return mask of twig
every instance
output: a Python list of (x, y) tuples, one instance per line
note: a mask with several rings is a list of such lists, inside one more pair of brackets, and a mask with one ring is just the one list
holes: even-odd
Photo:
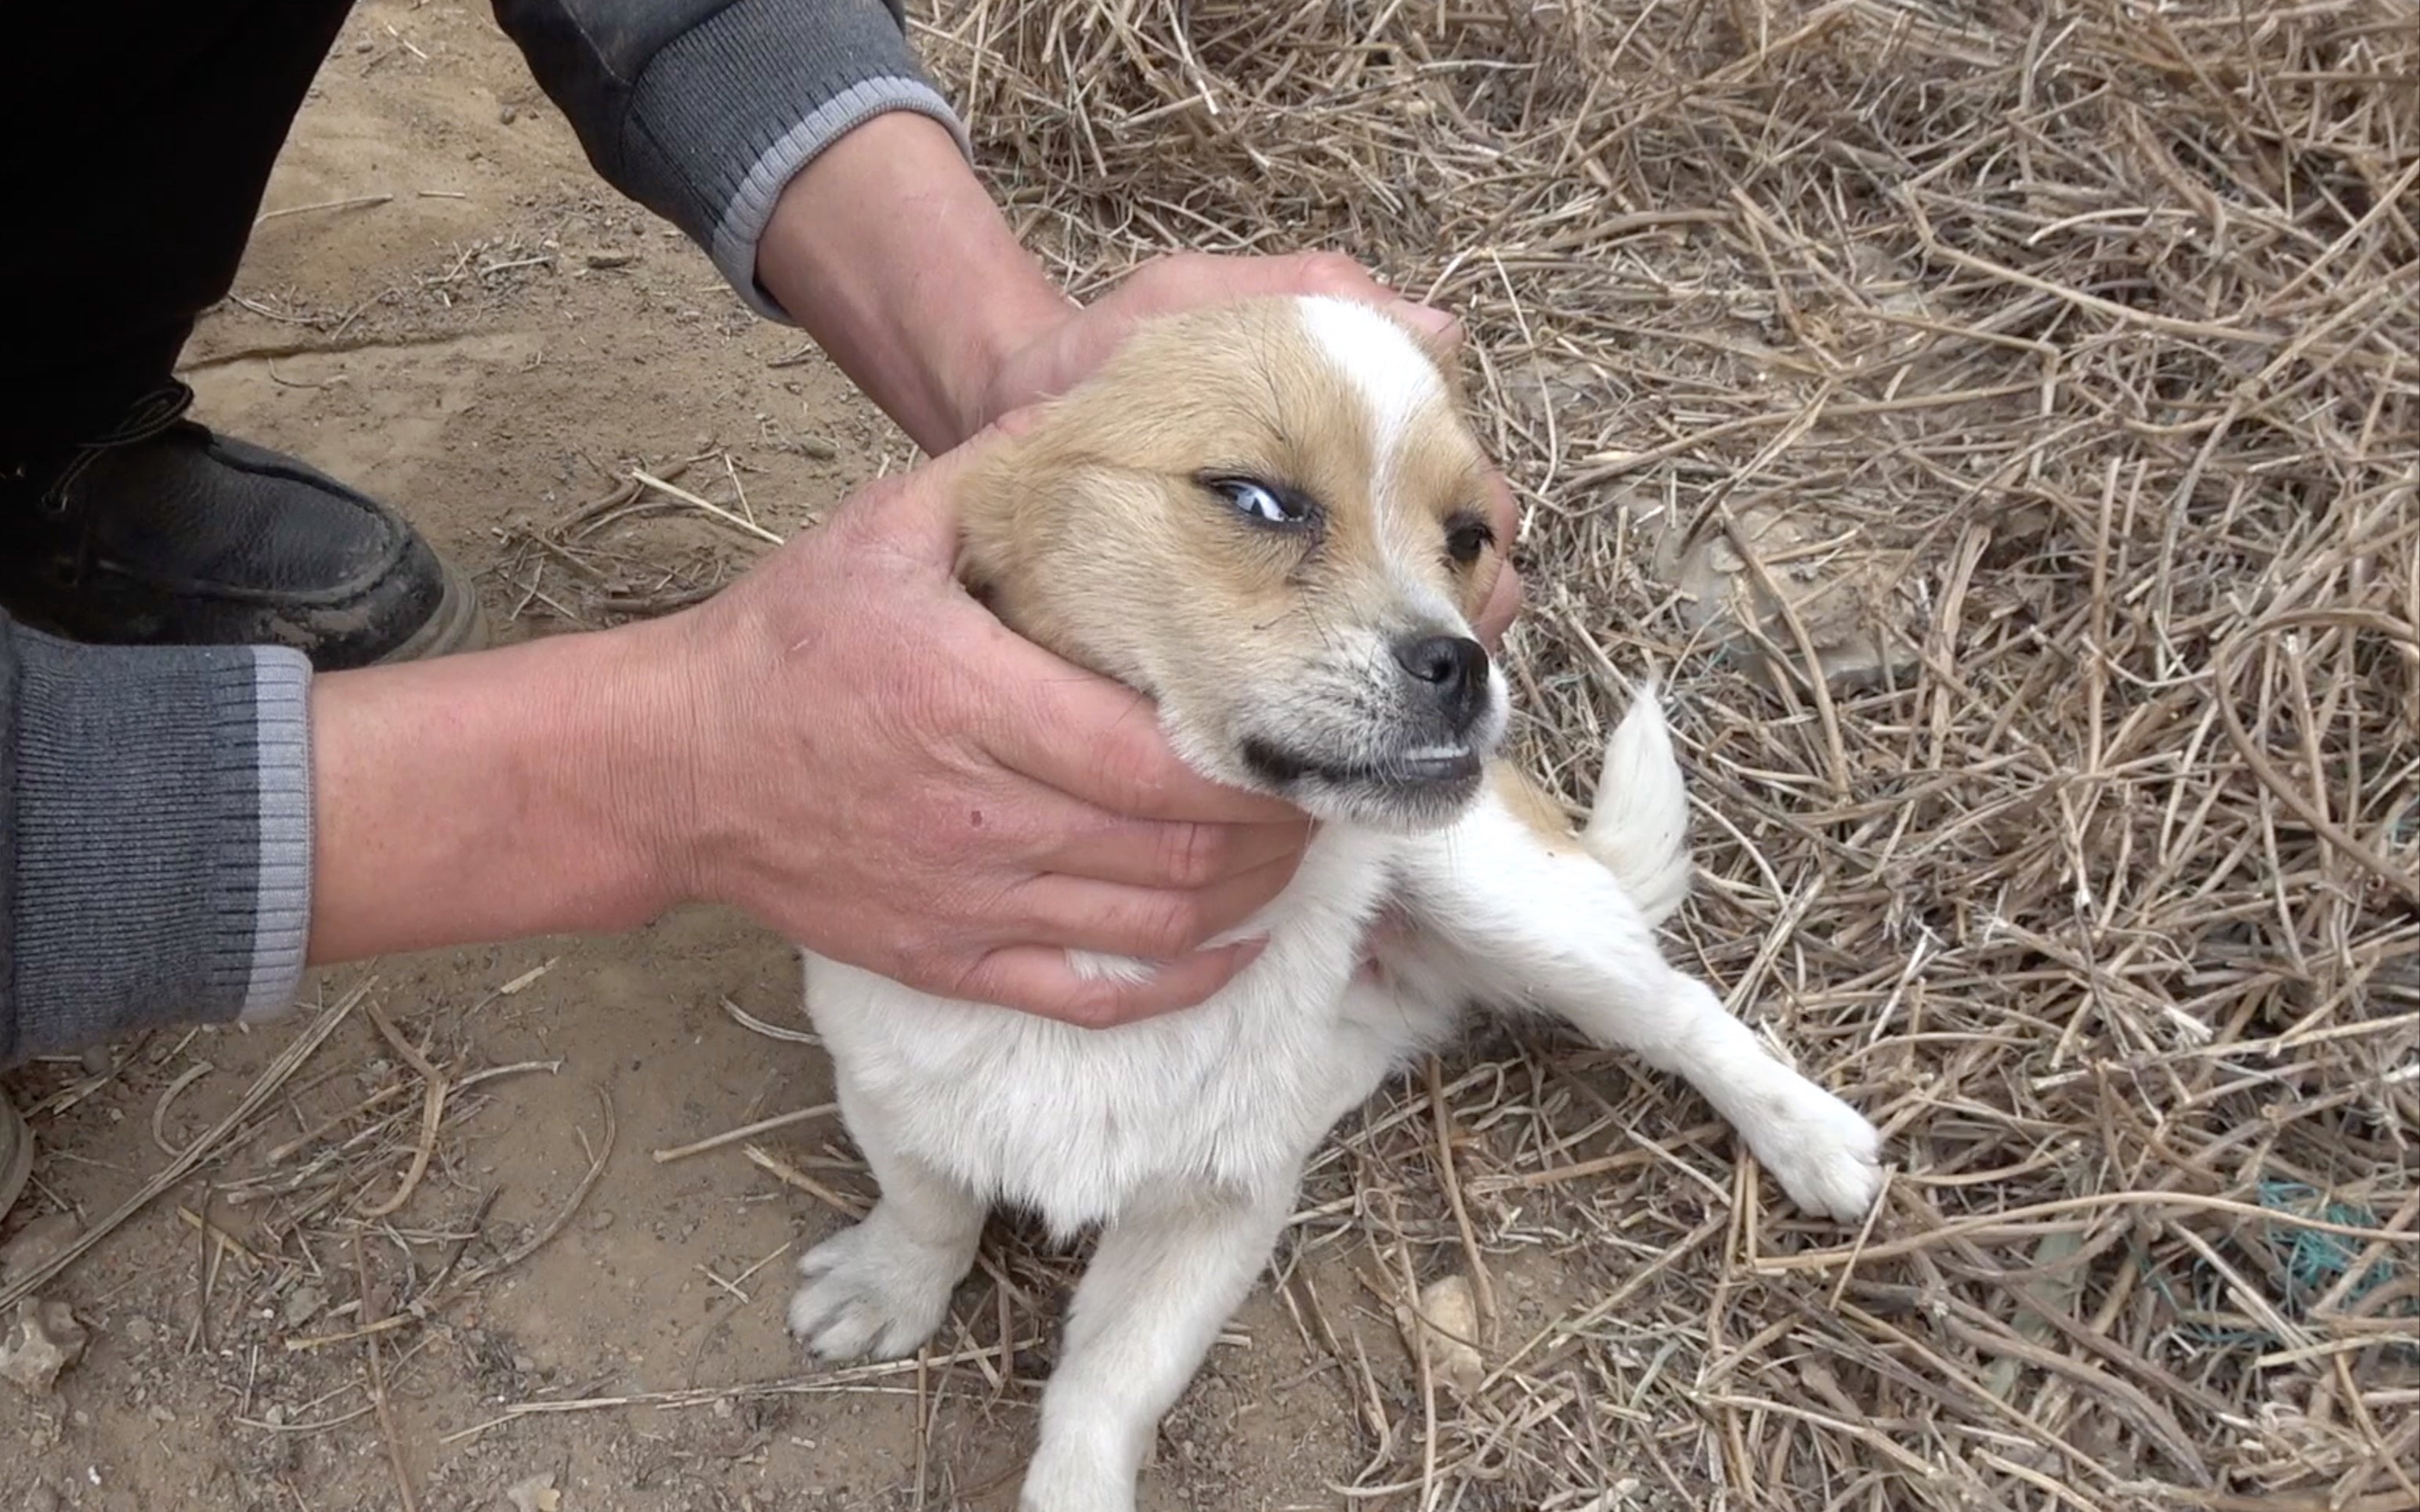
[[(403, 1512), (417, 1512), (415, 1496), (402, 1450), (401, 1440), (390, 1410), (380, 1347), (374, 1331), (363, 1333), (370, 1399), (378, 1418)], [(358, 1282), (362, 1318), (366, 1330), (372, 1330), (384, 1319), (370, 1285), (366, 1264), (365, 1238), (357, 1232), (352, 1242), (354, 1267)]]
[(783, 544), (783, 538), (747, 519), (647, 473), (634, 469), (629, 475), (642, 485), (663, 493), (769, 544), (777, 546)]
[(376, 1003), (366, 1003), (364, 1007), (383, 1037), (424, 1081), (425, 1094), (421, 1134), (410, 1165), (396, 1191), (384, 1201), (363, 1209), (363, 1216), (367, 1219), (380, 1218), (398, 1210), (411, 1198), (432, 1158), (449, 1088), (445, 1078), (428, 1059), (399, 1034)]
[(861, 1220), (867, 1211), (865, 1206), (806, 1175), (757, 1146), (746, 1146), (743, 1152), (752, 1162), (782, 1181), (810, 1194), (847, 1217)]
[(839, 1110), (835, 1103), (810, 1106), (769, 1117), (687, 1145), (652, 1151), (652, 1160), (659, 1164), (667, 1163), (745, 1141), (769, 1131), (802, 1122), (831, 1115)]
[(201, 1165), (258, 1111), (365, 998), (371, 982), (364, 982), (318, 1017), (266, 1068), (229, 1114), (121, 1204), (50, 1258), (32, 1267), (0, 1289), (0, 1310), (6, 1310), (50, 1281)]
[(256, 216), (255, 228), (271, 220), (292, 215), (379, 206), (391, 202), (395, 197), (391, 193), (321, 201), (264, 211)]

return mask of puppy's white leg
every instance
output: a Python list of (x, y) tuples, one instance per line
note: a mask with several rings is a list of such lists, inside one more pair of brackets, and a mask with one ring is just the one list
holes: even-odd
[(1289, 1183), (1263, 1199), (1204, 1195), (1156, 1199), (1123, 1213), (1106, 1229), (1073, 1302), (1058, 1363), (1044, 1395), (1039, 1445), (1023, 1485), (1019, 1512), (1131, 1512), (1140, 1466), (1160, 1421), (1194, 1376), (1222, 1325), (1249, 1292), (1288, 1216), (1294, 1186)]
[(1408, 857), (1404, 899), (1422, 926), (1419, 958), (1482, 1001), (1525, 1001), (1564, 1018), (1596, 1044), (1629, 1048), (1656, 1068), (1683, 1076), (1738, 1130), (1754, 1154), (1799, 1206), (1853, 1224), (1866, 1213), (1879, 1189), (1878, 1134), (1855, 1110), (1775, 1059), (1703, 983), (1674, 970), (1661, 956), (1642, 911), (1610, 870), (1578, 847), (1524, 821), (1501, 797), (1490, 791), (1463, 821)]
[(872, 1111), (853, 1104), (844, 1084), (841, 1100), (852, 1132), (880, 1186), (880, 1198), (866, 1219), (817, 1245), (799, 1262), (807, 1281), (795, 1292), (787, 1312), (791, 1330), (820, 1358), (898, 1358), (913, 1352), (943, 1322), (954, 1286), (971, 1266), (987, 1208), (973, 1193), (922, 1161), (892, 1148)]

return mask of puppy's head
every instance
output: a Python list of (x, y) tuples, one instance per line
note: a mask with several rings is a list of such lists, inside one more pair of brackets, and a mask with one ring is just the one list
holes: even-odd
[(1408, 330), (1371, 306), (1326, 298), (1281, 298), (1190, 312), (1146, 325), (1093, 381), (1049, 406), (1038, 425), (966, 477), (964, 579), (1013, 628), (1060, 655), (1150, 694), (1176, 751), (1205, 776), (1288, 799), (1316, 817), (1396, 828), (1425, 828), (1450, 820), (1472, 797), (1507, 722), (1503, 686), (1470, 625), (1502, 564), (1485, 513), (1486, 465), (1445, 369)]

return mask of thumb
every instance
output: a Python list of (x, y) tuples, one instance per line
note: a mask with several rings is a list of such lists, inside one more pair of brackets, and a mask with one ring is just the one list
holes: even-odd
[(863, 487), (846, 500), (831, 519), (830, 525), (863, 534), (864, 543), (947, 569), (954, 569), (960, 543), (963, 490), (980, 467), (999, 457), (1032, 429), (1039, 417), (1033, 410), (1022, 410), (1004, 415), (956, 446), (905, 474)]

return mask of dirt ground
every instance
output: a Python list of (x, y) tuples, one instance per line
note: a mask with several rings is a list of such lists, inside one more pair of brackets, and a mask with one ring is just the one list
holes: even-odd
[[(46, 1289), (91, 1330), (90, 1348), (46, 1396), (0, 1386), (0, 1506), (333, 1509), (401, 1505), (400, 1473), (422, 1508), (1010, 1507), (1041, 1380), (1065, 1274), (1014, 1231), (996, 1236), (936, 1354), (983, 1354), (956, 1364), (813, 1377), (781, 1326), (796, 1255), (843, 1218), (728, 1147), (663, 1164), (649, 1154), (828, 1098), (820, 1052), (764, 1038), (724, 1009), (796, 1027), (798, 967), (781, 943), (734, 916), (693, 911), (633, 935), (395, 959), (312, 982), (306, 1005), (367, 993), (232, 1157), (163, 1196)], [(489, 613), (508, 636), (541, 634), (704, 591), (761, 548), (750, 535), (677, 507), (616, 514), (566, 554), (551, 527), (620, 487), (632, 465), (669, 472), (733, 511), (786, 533), (912, 451), (798, 335), (751, 316), (691, 245), (602, 186), (481, 6), (364, 4), (327, 65), (279, 168), (233, 301), (206, 319), (187, 355), (205, 421), (305, 458), (391, 500), (479, 580)], [(1326, 1508), (1373, 1453), (1368, 1402), (1417, 1399), (1402, 1347), (1345, 1244), (1297, 1255), (1283, 1294), (1264, 1286), (1168, 1426), (1146, 1507)], [(42, 1148), (33, 1189), (9, 1222), (21, 1263), (67, 1223), (96, 1221), (229, 1111), (315, 1008), (267, 1031), (169, 1034), (11, 1076)], [(449, 1099), (429, 1169), (398, 1212), (364, 1215), (403, 1179), (421, 1129), (422, 1085), (375, 1027), (373, 1005), (457, 1082), (485, 1068), (523, 1067)], [(766, 1152), (846, 1202), (871, 1191), (831, 1122), (812, 1120), (762, 1136)], [(1498, 1273), (1508, 1316), (1540, 1319), (1567, 1309), (1588, 1282), (1544, 1260)], [(444, 1282), (506, 1257), (573, 1200), (595, 1158), (603, 1168), (561, 1232), (499, 1275), (449, 1294)], [(380, 1316), (399, 1298), (437, 1296), (427, 1319), (361, 1339), (363, 1275)], [(664, 1393), (682, 1400), (509, 1416), (531, 1404)], [(373, 1341), (390, 1405), (397, 1467), (370, 1396)]]

